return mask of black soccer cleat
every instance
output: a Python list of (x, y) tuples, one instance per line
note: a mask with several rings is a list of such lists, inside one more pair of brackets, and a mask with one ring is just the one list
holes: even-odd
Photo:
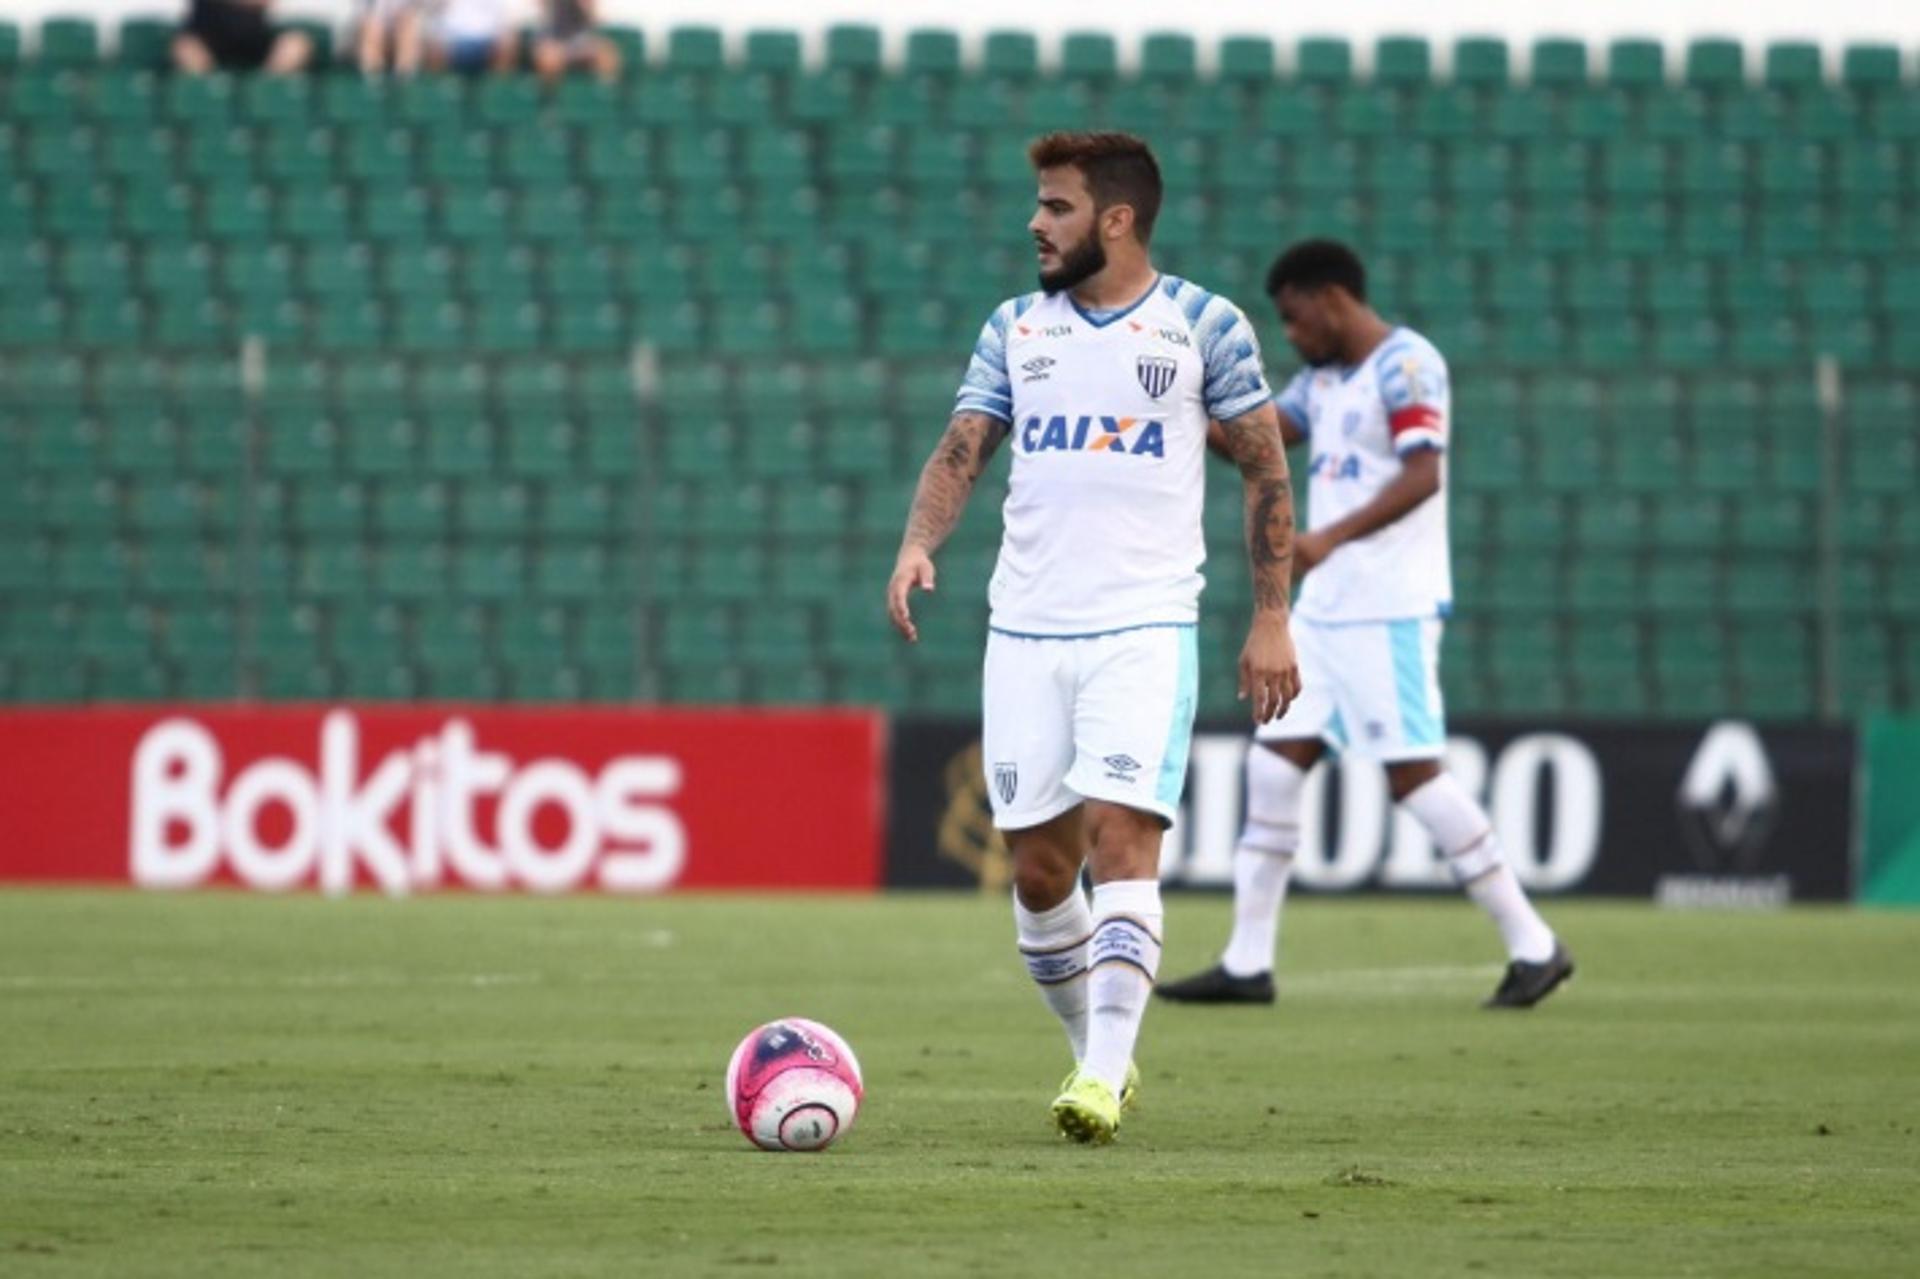
[(1222, 965), (1217, 964), (1211, 968), (1182, 980), (1156, 986), (1156, 995), (1169, 1001), (1202, 1004), (1271, 1004), (1275, 1002), (1275, 989), (1271, 971), (1243, 977), (1228, 973)]
[(1575, 965), (1569, 952), (1556, 940), (1554, 950), (1546, 962), (1534, 963), (1516, 960), (1509, 963), (1499, 987), (1481, 1006), (1490, 1009), (1528, 1009), (1544, 999), (1562, 983), (1574, 975)]

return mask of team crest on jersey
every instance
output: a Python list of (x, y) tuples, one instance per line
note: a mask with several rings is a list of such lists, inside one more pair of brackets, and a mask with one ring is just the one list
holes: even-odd
[(993, 770), (993, 778), (995, 790), (1003, 805), (1011, 805), (1016, 795), (1018, 782), (1016, 765), (1009, 763), (995, 763)]
[(1158, 356), (1142, 356), (1137, 359), (1136, 369), (1139, 382), (1151, 397), (1158, 399), (1170, 388), (1177, 374), (1177, 363), (1172, 357)]

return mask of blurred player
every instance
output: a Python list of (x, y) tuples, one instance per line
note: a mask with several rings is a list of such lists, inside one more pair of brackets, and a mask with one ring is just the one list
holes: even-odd
[(1234, 929), (1219, 965), (1158, 990), (1163, 999), (1204, 1003), (1271, 1003), (1280, 911), (1299, 837), (1301, 792), (1306, 773), (1328, 748), (1384, 764), (1392, 797), (1428, 831), (1455, 879), (1497, 924), (1511, 960), (1487, 1007), (1530, 1008), (1574, 972), (1572, 959), (1534, 909), (1506, 862), (1487, 814), (1440, 765), (1445, 736), (1437, 663), (1443, 620), (1450, 610), (1451, 588), (1443, 456), (1448, 440), (1450, 391), (1446, 364), (1434, 346), (1409, 328), (1388, 326), (1367, 304), (1363, 264), (1345, 245), (1323, 240), (1294, 244), (1274, 264), (1265, 283), (1291, 343), (1307, 364), (1278, 397), (1286, 442), (1310, 441), (1308, 530), (1295, 540), (1295, 572), (1305, 577), (1293, 629), (1307, 690), (1285, 719), (1260, 726), (1247, 760), (1247, 818), (1234, 859)]
[[(991, 616), (984, 672), (983, 758), (995, 819), (1013, 851), (1018, 942), (1031, 975), (1065, 1028), (1076, 1064), (1051, 1109), (1058, 1130), (1078, 1142), (1110, 1141), (1134, 1089), (1133, 1051), (1161, 953), (1160, 846), (1184, 784), (1197, 682), (1195, 626), (1202, 583), (1204, 456), (1211, 417), (1244, 475), (1256, 610), (1240, 662), (1240, 689), (1260, 723), (1283, 711), (1300, 687), (1287, 623), (1293, 506), (1278, 419), (1250, 324), (1228, 300), (1154, 270), (1147, 247), (1163, 195), (1158, 164), (1144, 142), (1122, 133), (1058, 133), (1037, 140), (1028, 152), (1038, 177), (1038, 208), (1028, 226), (1036, 244), (1041, 291), (1003, 302), (983, 328), (945, 433), (923, 470), (887, 594), (891, 619), (909, 641), (917, 640), (909, 594), (935, 588), (932, 557), (956, 525), (973, 485), (997, 447), (1010, 439), (1013, 459), (1001, 550), (990, 588)], [(1091, 862), (1092, 904), (1079, 889), (1081, 868)]]

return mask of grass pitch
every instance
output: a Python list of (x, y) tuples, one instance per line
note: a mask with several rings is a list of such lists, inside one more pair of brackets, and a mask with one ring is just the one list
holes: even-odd
[[(1920, 917), (1815, 909), (1768, 916), (1678, 915), (1635, 906), (1549, 904), (1582, 967), (1577, 981), (1531, 1015), (1478, 1012), (1498, 973), (1492, 932), (1463, 901), (1296, 901), (1287, 912), (1281, 1005), (1271, 1010), (1153, 1007), (1143, 1037), (1144, 1103), (1112, 1148), (1070, 1148), (1050, 1133), (1046, 1107), (1067, 1064), (1064, 1043), (1015, 961), (1006, 904), (972, 897), (382, 900), (21, 892), (0, 895), (0, 1273), (12, 1276), (171, 1274), (800, 1275), (1837, 1275), (1914, 1273), (1920, 1236)], [(870, 1099), (854, 1133), (822, 1157), (758, 1154), (728, 1124), (718, 1091), (728, 1052), (753, 1024), (786, 1013), (818, 1017), (847, 1034), (863, 1058)], [(1170, 974), (1207, 962), (1227, 923), (1224, 898), (1180, 897), (1168, 918)]]

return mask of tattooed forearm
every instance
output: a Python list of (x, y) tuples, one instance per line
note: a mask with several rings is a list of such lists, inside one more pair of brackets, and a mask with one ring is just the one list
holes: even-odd
[(953, 415), (943, 436), (920, 473), (902, 544), (917, 546), (929, 553), (937, 549), (957, 526), (973, 486), (1006, 433), (1006, 423), (982, 414), (964, 412)]
[(1232, 456), (1242, 472), (1245, 489), (1246, 531), (1256, 609), (1285, 611), (1291, 587), (1291, 565), (1294, 515), (1290, 479), (1276, 411), (1269, 405), (1224, 424), (1224, 433)]

